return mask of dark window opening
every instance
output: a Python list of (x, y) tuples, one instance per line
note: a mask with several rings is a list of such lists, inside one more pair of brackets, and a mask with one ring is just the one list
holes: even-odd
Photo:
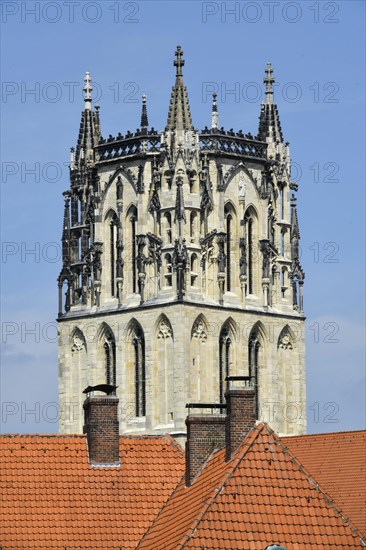
[(231, 234), (232, 220), (232, 216), (229, 214), (227, 217), (227, 232), (226, 230), (227, 236), (226, 250), (227, 262), (227, 291), (231, 291), (231, 240), (232, 236)]
[(112, 221), (110, 225), (110, 259), (111, 281), (111, 296), (114, 297), (115, 295), (115, 225), (113, 221)]
[(106, 381), (107, 384), (116, 385), (116, 350), (115, 343), (111, 337), (109, 337), (104, 344), (105, 356)]
[(141, 417), (146, 416), (146, 387), (145, 364), (145, 346), (143, 334), (139, 333), (134, 339), (133, 342), (135, 357), (135, 413), (136, 417)]
[(248, 240), (248, 290), (249, 294), (253, 294), (253, 221), (251, 218), (248, 223), (248, 236), (247, 234)]
[(225, 391), (229, 389), (228, 382), (225, 382), (226, 379), (230, 374), (231, 352), (232, 354), (231, 345), (231, 340), (227, 329), (224, 329), (220, 337), (219, 346), (219, 358), (220, 362), (219, 381), (219, 385), (220, 403), (224, 403), (224, 395)]
[(132, 293), (136, 293), (137, 284), (136, 269), (136, 217), (132, 215), (131, 220), (131, 235), (132, 267)]

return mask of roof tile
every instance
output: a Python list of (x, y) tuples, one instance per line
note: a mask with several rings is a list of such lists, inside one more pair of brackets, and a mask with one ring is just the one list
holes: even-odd
[[(65, 544), (70, 548), (104, 550), (119, 549), (123, 542), (123, 548), (134, 548), (182, 476), (184, 469), (184, 454), (170, 436), (120, 437), (121, 467), (93, 467), (88, 464), (86, 437), (82, 435), (69, 436), (51, 435), (30, 435), (0, 436), (0, 521), (1, 543), (4, 548), (47, 550), (63, 550)], [(141, 471), (145, 472), (142, 480)]]
[[(180, 548), (216, 548), (237, 548), (238, 533), (241, 541), (240, 548), (256, 549), (263, 548), (272, 543), (282, 544), (290, 550), (306, 546), (321, 550), (339, 547), (352, 548), (363, 547), (360, 537), (342, 517), (302, 466), (268, 427), (262, 423), (251, 431), (231, 461), (226, 464), (224, 451), (218, 451), (211, 456), (198, 477), (190, 487), (186, 487), (182, 480), (138, 546), (139, 550), (152, 549), (174, 550)], [(170, 521), (174, 514), (177, 521)]]
[(350, 518), (353, 525), (366, 538), (366, 430), (348, 432), (338, 432), (299, 436), (284, 437), (280, 439), (314, 477), (319, 483), (322, 488), (336, 503), (346, 517)]

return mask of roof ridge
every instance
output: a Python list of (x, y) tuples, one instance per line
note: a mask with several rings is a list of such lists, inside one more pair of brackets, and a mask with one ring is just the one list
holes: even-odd
[[(229, 462), (225, 463), (229, 465), (232, 461), (231, 469), (225, 470), (225, 473), (222, 477), (222, 482), (220, 488), (215, 491), (213, 496), (207, 504), (200, 517), (196, 522), (195, 526), (190, 529), (190, 535), (186, 534), (186, 539), (183, 544), (182, 548), (184, 548), (185, 544), (189, 542), (199, 524), (203, 519), (206, 513), (211, 506), (214, 502), (218, 494), (221, 493), (227, 482), (230, 480), (241, 461), (241, 460), (246, 453), (252, 446), (258, 437), (260, 433), (266, 425), (263, 423), (259, 423), (252, 428), (245, 437), (242, 444), (239, 448), (240, 449), (244, 444), (248, 444), (247, 449), (243, 453), (241, 457), (237, 456), (238, 450), (234, 455)], [(250, 435), (253, 439), (248, 443), (247, 439), (249, 438)]]
[(173, 446), (173, 447), (177, 449), (182, 456), (186, 455), (185, 454), (183, 448), (177, 442), (174, 438), (173, 436), (172, 436), (168, 433), (167, 433), (162, 436)]

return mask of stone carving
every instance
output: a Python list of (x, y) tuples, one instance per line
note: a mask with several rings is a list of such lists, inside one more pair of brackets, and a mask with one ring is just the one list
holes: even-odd
[(290, 335), (287, 330), (286, 332), (285, 332), (281, 335), (279, 340), (278, 347), (279, 349), (292, 350), (293, 348)]
[(197, 339), (201, 341), (203, 343), (205, 343), (207, 339), (207, 334), (205, 329), (205, 325), (202, 320), (197, 320), (192, 330), (192, 337)]
[(85, 349), (85, 343), (83, 338), (81, 334), (77, 332), (74, 335), (73, 340), (73, 344), (71, 348), (71, 351), (74, 352), (79, 352)]
[(188, 262), (188, 257), (186, 243), (185, 239), (181, 242), (176, 238), (175, 245), (173, 255), (173, 268), (177, 273), (177, 293), (178, 299), (182, 298), (185, 292), (185, 272)]
[(243, 177), (241, 175), (238, 186), (239, 190), (239, 197), (244, 198), (246, 193), (246, 183)]
[(162, 319), (159, 325), (157, 338), (160, 339), (165, 339), (172, 338), (172, 332), (171, 328), (165, 319)]

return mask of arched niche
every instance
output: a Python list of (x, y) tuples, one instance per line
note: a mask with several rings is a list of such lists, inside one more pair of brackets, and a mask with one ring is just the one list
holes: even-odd
[(162, 313), (157, 320), (155, 327), (154, 346), (154, 353), (152, 369), (153, 391), (153, 417), (155, 426), (163, 426), (171, 425), (174, 421), (174, 336), (172, 326), (167, 316)]
[(211, 368), (210, 346), (208, 326), (206, 317), (202, 313), (194, 320), (191, 330), (190, 357), (189, 388), (189, 402), (209, 402), (213, 397), (213, 380)]

